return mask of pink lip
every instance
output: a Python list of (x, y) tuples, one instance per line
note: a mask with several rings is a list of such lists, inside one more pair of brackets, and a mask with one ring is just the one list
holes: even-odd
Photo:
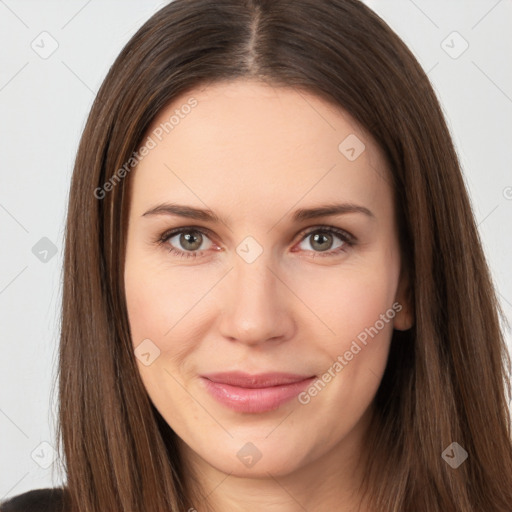
[(201, 380), (210, 394), (221, 403), (238, 412), (255, 413), (260, 413), (274, 410), (297, 395), (317, 377), (283, 373), (268, 373), (253, 375), (241, 372), (228, 372), (203, 375)]

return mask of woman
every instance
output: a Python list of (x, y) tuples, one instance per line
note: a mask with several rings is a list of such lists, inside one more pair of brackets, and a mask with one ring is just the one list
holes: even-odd
[[(357, 0), (175, 1), (154, 15), (129, 42), (112, 67), (97, 96), (82, 137), (71, 186), (66, 241), (60, 369), (60, 432), (68, 478), (67, 487), (50, 495), (54, 510), (88, 511), (191, 510), (483, 511), (510, 511), (512, 474), (509, 412), (509, 360), (499, 324), (499, 308), (448, 129), (429, 81), (409, 50), (380, 18)], [(3, 505), (1, 511), (22, 510), (28, 493)]]

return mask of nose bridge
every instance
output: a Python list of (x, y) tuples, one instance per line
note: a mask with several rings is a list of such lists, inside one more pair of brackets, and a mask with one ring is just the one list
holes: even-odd
[(293, 320), (288, 306), (288, 302), (283, 296), (283, 292), (280, 288), (284, 286), (276, 276), (277, 271), (273, 269), (270, 252), (263, 251), (254, 261), (250, 262), (236, 255), (230, 281), (224, 288), (226, 295), (222, 299), (224, 304), (221, 314), (222, 318), (221, 325), (222, 334), (226, 337), (250, 344), (257, 344), (272, 339), (283, 338), (289, 335), (293, 326)]

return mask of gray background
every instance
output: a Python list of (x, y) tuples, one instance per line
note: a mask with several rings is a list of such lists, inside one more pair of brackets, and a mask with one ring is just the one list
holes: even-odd
[[(54, 461), (56, 396), (51, 394), (56, 371), (63, 237), (68, 188), (77, 144), (96, 91), (117, 54), (135, 31), (165, 2), (142, 0), (118, 1), (92, 0), (32, 1), (0, 0), (0, 184), (0, 313), (1, 345), (0, 370), (0, 499), (36, 488), (59, 485), (64, 477), (58, 461)], [(511, 241), (512, 215), (512, 0), (437, 0), (365, 1), (402, 37), (429, 75), (439, 97), (458, 150), (482, 240), (507, 319), (512, 319)], [(512, 346), (511, 334), (507, 330), (507, 343)]]

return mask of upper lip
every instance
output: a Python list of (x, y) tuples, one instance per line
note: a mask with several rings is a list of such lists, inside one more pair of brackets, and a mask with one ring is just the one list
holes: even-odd
[(229, 385), (247, 388), (263, 388), (294, 383), (302, 381), (313, 377), (312, 375), (301, 375), (289, 373), (273, 372), (254, 374), (250, 374), (238, 371), (234, 372), (221, 372), (201, 375), (214, 382), (227, 384)]

